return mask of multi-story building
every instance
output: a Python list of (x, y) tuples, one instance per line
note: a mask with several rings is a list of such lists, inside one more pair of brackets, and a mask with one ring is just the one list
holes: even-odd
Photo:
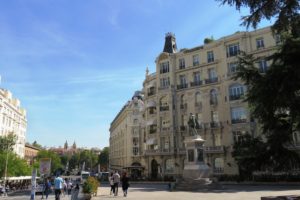
[[(175, 36), (171, 33), (166, 34), (163, 52), (156, 57), (156, 72), (150, 74), (147, 69), (143, 87), (145, 108), (144, 113), (144, 123), (145, 127), (141, 126), (139, 132), (146, 131), (143, 145), (144, 149), (140, 151), (144, 175), (153, 178), (182, 175), (186, 154), (184, 143), (185, 137), (191, 134), (187, 123), (192, 115), (198, 122), (196, 128), (197, 132), (205, 141), (204, 155), (206, 164), (211, 167), (214, 174), (238, 174), (238, 168), (231, 154), (234, 141), (238, 140), (241, 135), (248, 133), (254, 136), (258, 134), (258, 127), (248, 108), (248, 104), (244, 100), (247, 89), (240, 80), (232, 80), (233, 76), (237, 70), (237, 57), (242, 51), (255, 56), (258, 60), (257, 65), (259, 73), (265, 73), (270, 63), (265, 58), (275, 52), (280, 41), (280, 37), (274, 36), (269, 27), (249, 32), (239, 32), (204, 44), (190, 49), (182, 49), (178, 51)], [(121, 160), (132, 147), (124, 144), (123, 140), (128, 142), (131, 136), (129, 132), (116, 131), (113, 135), (112, 130), (118, 129), (119, 123), (123, 123), (123, 130), (127, 130), (127, 121), (121, 121), (129, 118), (126, 106), (111, 124), (115, 127), (111, 130), (111, 141), (115, 135), (115, 142), (119, 149), (115, 152), (120, 158), (118, 164), (123, 167), (125, 162)], [(117, 124), (116, 119), (120, 120)]]
[(131, 100), (126, 103), (126, 104), (117, 115), (111, 124), (110, 129), (110, 138), (109, 159), (109, 163), (110, 169), (118, 170), (120, 171), (125, 170), (129, 171), (132, 177), (139, 177), (144, 173), (144, 168), (145, 164), (143, 159), (144, 141), (144, 125), (143, 114), (144, 110), (143, 95), (137, 90)]
[(27, 124), (26, 113), (25, 109), (20, 106), (20, 101), (17, 99), (12, 97), (12, 93), (10, 91), (0, 88), (0, 134), (1, 136), (5, 136), (9, 134), (13, 134), (17, 136), (17, 140), (15, 145), (14, 146), (14, 152), (22, 158), (24, 157), (26, 134)]
[(29, 165), (33, 165), (34, 161), (38, 154), (38, 153), (41, 149), (28, 143), (25, 144), (25, 149), (24, 158), (27, 162)]

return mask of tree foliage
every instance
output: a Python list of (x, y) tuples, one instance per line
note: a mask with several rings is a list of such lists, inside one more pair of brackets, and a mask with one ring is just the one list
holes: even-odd
[[(275, 22), (271, 29), (277, 34), (281, 34), (283, 40), (276, 53), (266, 58), (271, 64), (265, 74), (261, 74), (255, 65), (259, 58), (255, 58), (254, 55), (242, 53), (239, 59), (239, 71), (234, 78), (243, 80), (248, 89), (246, 101), (248, 101), (251, 111), (251, 115), (258, 120), (263, 134), (264, 140), (246, 137), (242, 143), (235, 144), (233, 155), (237, 161), (241, 169), (245, 169), (249, 171), (260, 170), (278, 171), (289, 170), (300, 167), (300, 162), (299, 155), (288, 148), (293, 145), (292, 138), (293, 134), (300, 131), (300, 70), (299, 66), (300, 60), (300, 29), (299, 0), (221, 0), (223, 4), (228, 4), (236, 7), (239, 11), (241, 7), (248, 7), (250, 10), (250, 14), (242, 18), (244, 25), (256, 28), (259, 22), (263, 19), (268, 19), (275, 18)], [(256, 155), (250, 152), (249, 149), (257, 153)], [(254, 151), (257, 149), (261, 151)]]
[(8, 177), (13, 176), (23, 176), (30, 175), (31, 171), (31, 168), (24, 159), (19, 158), (16, 154), (12, 152), (8, 152), (8, 157), (7, 156), (7, 152), (6, 151), (0, 152), (0, 158), (1, 162), (0, 163), (0, 175), (4, 177), (5, 171), (6, 158), (8, 158), (7, 164), (7, 175)]
[(101, 167), (106, 169), (108, 168), (109, 158), (109, 147), (104, 147), (99, 156), (99, 163), (101, 166)]
[(11, 133), (6, 136), (0, 136), (0, 152), (7, 151), (7, 150), (11, 151), (13, 150), (13, 146), (16, 144), (17, 138), (15, 134)]

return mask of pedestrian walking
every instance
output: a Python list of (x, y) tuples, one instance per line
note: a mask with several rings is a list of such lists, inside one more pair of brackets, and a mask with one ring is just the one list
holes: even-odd
[(78, 198), (79, 191), (80, 187), (79, 189), (79, 185), (77, 182), (76, 185), (73, 191), (71, 196), (71, 200), (77, 200)]
[(128, 190), (130, 184), (129, 183), (129, 177), (128, 179), (127, 174), (128, 173), (124, 172), (121, 179), (122, 184), (122, 188), (124, 196), (125, 198), (127, 196)]
[[(48, 196), (51, 191), (51, 183), (49, 179), (46, 179), (44, 187), (44, 192), (43, 192), (45, 195), (46, 199), (48, 199)], [(43, 200), (43, 197), (42, 198)]]
[(62, 194), (64, 180), (58, 175), (57, 176), (54, 181), (55, 196), (55, 200), (60, 200), (60, 198), (61, 192)]
[(115, 190), (114, 196), (118, 196), (118, 188), (120, 181), (120, 176), (118, 172), (119, 171), (115, 171), (114, 175), (113, 176), (114, 188), (114, 192)]
[(111, 185), (110, 194), (110, 195), (114, 195), (115, 193), (114, 183), (113, 179), (113, 175), (112, 171), (109, 177), (108, 176), (110, 187)]

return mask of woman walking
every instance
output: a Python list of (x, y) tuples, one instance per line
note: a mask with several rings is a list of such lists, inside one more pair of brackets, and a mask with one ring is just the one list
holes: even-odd
[(108, 179), (109, 179), (109, 183), (111, 187), (110, 194), (110, 195), (114, 195), (115, 194), (115, 190), (113, 177), (113, 173), (111, 171), (111, 173)]
[(127, 174), (128, 173), (124, 172), (122, 178), (121, 178), (123, 193), (124, 193), (124, 197), (126, 197), (128, 192), (129, 182), (129, 177), (128, 179)]

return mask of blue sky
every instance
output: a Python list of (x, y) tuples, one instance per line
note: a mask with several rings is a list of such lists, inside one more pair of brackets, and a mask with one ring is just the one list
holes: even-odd
[[(205, 37), (212, 36), (216, 39), (246, 28), (240, 26), (240, 19), (247, 11), (238, 12), (232, 7), (220, 6), (220, 2), (209, 0), (73, 0), (0, 0), (0, 74), (2, 78), (1, 87), (11, 90), (14, 96), (20, 99), (23, 107), (27, 110), (28, 125), (27, 138), (29, 142), (37, 141), (41, 144), (47, 146), (61, 146), (67, 139), (70, 144), (75, 140), (78, 146), (87, 147), (103, 147), (109, 145), (109, 127), (111, 122), (122, 107), (133, 94), (135, 90), (141, 89), (147, 65), (152, 73), (155, 69), (155, 59), (163, 49), (165, 32), (175, 32), (178, 48), (190, 48), (202, 44)], [(260, 27), (267, 26), (270, 22), (262, 22)]]

